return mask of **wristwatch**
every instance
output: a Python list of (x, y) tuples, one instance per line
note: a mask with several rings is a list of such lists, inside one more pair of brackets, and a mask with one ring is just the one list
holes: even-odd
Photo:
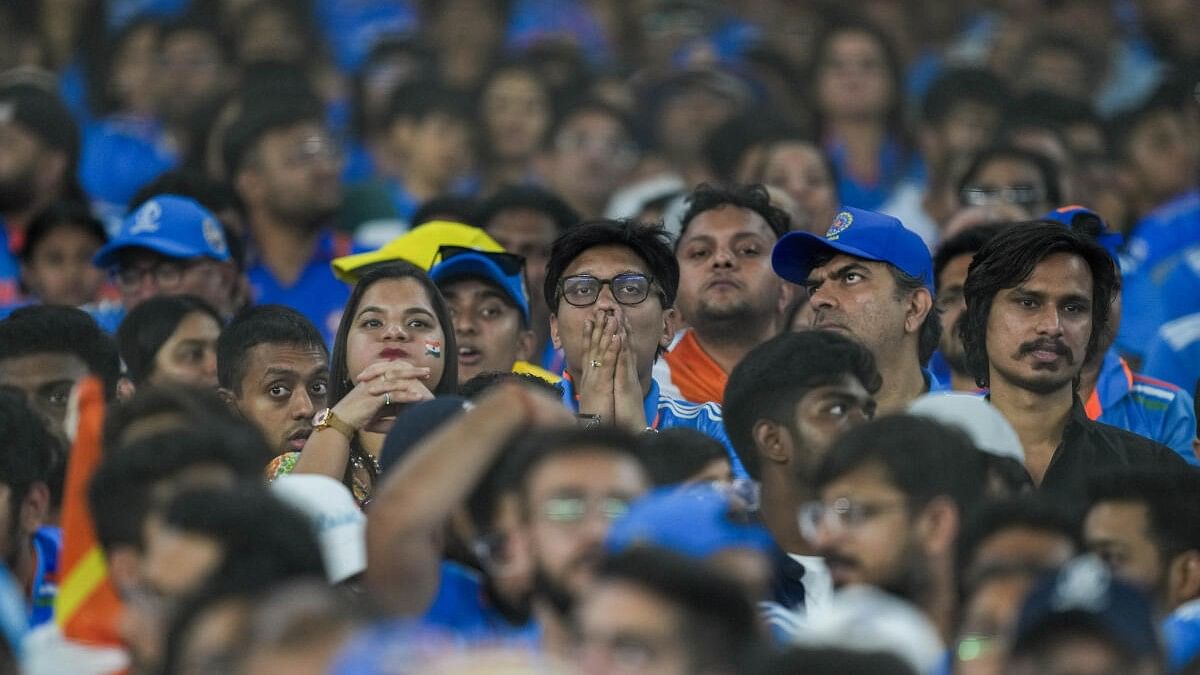
[(313, 434), (327, 428), (331, 428), (337, 431), (349, 440), (353, 439), (356, 431), (352, 426), (343, 420), (337, 417), (331, 408), (325, 408), (314, 415), (313, 424)]

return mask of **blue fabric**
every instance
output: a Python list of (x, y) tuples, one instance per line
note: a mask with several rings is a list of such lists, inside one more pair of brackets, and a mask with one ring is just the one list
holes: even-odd
[(944, 392), (948, 392), (952, 390), (949, 378), (943, 380), (938, 378), (930, 368), (924, 368), (922, 371), (925, 381), (927, 389), (927, 393)]
[(440, 583), (435, 599), (421, 620), (425, 626), (444, 629), (463, 639), (472, 640), (484, 640), (501, 639), (522, 642), (535, 640), (539, 630), (532, 621), (524, 626), (512, 626), (487, 600), (479, 573), (453, 561), (443, 561), (440, 566)]
[(1184, 604), (1165, 619), (1161, 626), (1168, 659), (1168, 672), (1177, 672), (1194, 659), (1200, 658), (1200, 598)]
[(85, 130), (78, 173), (81, 184), (92, 200), (112, 209), (124, 209), (139, 189), (178, 164), (179, 157), (166, 146), (162, 125), (153, 120), (124, 118), (109, 118), (89, 125)]
[(81, 308), (89, 314), (105, 332), (114, 335), (125, 315), (125, 310), (122, 304), (117, 301), (106, 300), (85, 305)]
[(1135, 373), (1131, 383), (1116, 351), (1110, 348), (1102, 364), (1095, 390), (1101, 406), (1101, 413), (1097, 421), (1133, 432), (1168, 446), (1186, 460), (1195, 465), (1197, 460), (1192, 451), (1192, 442), (1196, 434), (1196, 420), (1194, 415), (1192, 397), (1174, 384)]
[(825, 148), (836, 169), (838, 177), (838, 193), (842, 204), (866, 210), (876, 210), (886, 202), (896, 185), (904, 175), (908, 167), (901, 147), (895, 139), (886, 141), (881, 149), (879, 157), (879, 170), (877, 178), (873, 183), (861, 182), (852, 175), (848, 163), (848, 151), (842, 143), (826, 143)]
[(292, 285), (285, 288), (261, 261), (255, 261), (246, 273), (251, 285), (254, 301), (258, 304), (283, 304), (294, 308), (309, 318), (320, 331), (331, 349), (344, 306), (349, 297), (350, 288), (334, 276), (330, 263), (338, 254), (334, 233), (327, 233), (320, 239), (313, 257)]
[(371, 50), (381, 38), (411, 35), (417, 28), (418, 17), (410, 0), (318, 0), (315, 11), (318, 25), (322, 28), (331, 47), (337, 64), (344, 72), (352, 73), (358, 70)]
[(516, 0), (510, 12), (505, 43), (511, 50), (520, 51), (547, 39), (569, 38), (578, 46), (591, 64), (607, 63), (612, 53), (605, 37), (603, 28), (595, 17), (587, 3), (580, 0)]
[(4, 219), (0, 216), (0, 306), (12, 307), (19, 306), (23, 301), (22, 294), (20, 290), (20, 263)]
[(407, 190), (400, 179), (386, 179), (386, 186), (394, 208), (399, 217), (407, 223), (413, 226), (412, 220), (421, 206), (421, 202)]
[(938, 349), (933, 354), (929, 362), (927, 370), (940, 382), (947, 383), (946, 388), (949, 389), (952, 378), (951, 370), (949, 364)]
[[(659, 430), (680, 427), (689, 428), (705, 434), (719, 441), (726, 449), (735, 478), (750, 478), (729, 441), (723, 423), (720, 405), (714, 403), (696, 404), (661, 394), (658, 382), (653, 380), (650, 389), (644, 400), (644, 411), (648, 424)], [(559, 384), (563, 391), (563, 402), (572, 412), (578, 412), (579, 406), (571, 378), (565, 377)]]
[(1160, 293), (1161, 311), (1159, 318), (1163, 323), (1191, 314), (1200, 312), (1200, 242), (1184, 251), (1179, 260), (1171, 266), (1159, 288), (1170, 291)]
[(1194, 395), (1200, 382), (1200, 313), (1196, 313), (1173, 320), (1164, 325), (1147, 350), (1147, 357), (1142, 370), (1146, 375), (1171, 382), (1190, 392)]
[(54, 602), (58, 591), (59, 557), (62, 546), (62, 528), (46, 526), (38, 529), (33, 535), (33, 546), (36, 553), (36, 562), (29, 608), (29, 625), (35, 627), (52, 619)]

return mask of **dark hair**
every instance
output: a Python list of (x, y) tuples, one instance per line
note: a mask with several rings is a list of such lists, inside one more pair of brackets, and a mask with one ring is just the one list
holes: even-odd
[(349, 99), (353, 104), (349, 128), (355, 137), (361, 139), (369, 138), (376, 130), (381, 120), (377, 118), (386, 110), (386, 101), (382, 106), (384, 110), (368, 110), (367, 97), (368, 80), (373, 71), (392, 58), (410, 57), (415, 63), (415, 69), (408, 77), (417, 81), (433, 77), (433, 53), (425, 43), (416, 36), (402, 36), (394, 34), (386, 34), (378, 37), (368, 52), (363, 62), (355, 72), (351, 84), (352, 91)]
[(459, 396), (471, 400), (475, 400), (494, 387), (505, 382), (514, 381), (523, 383), (557, 397), (561, 397), (563, 393), (560, 385), (556, 384), (530, 373), (518, 373), (510, 371), (486, 371), (478, 374), (461, 385), (458, 392)]
[(381, 122), (386, 129), (400, 120), (406, 120), (418, 123), (433, 115), (443, 115), (458, 121), (464, 125), (473, 128), (474, 118), (469, 100), (454, 91), (428, 81), (418, 81), (402, 85), (393, 93)]
[(142, 423), (151, 421), (154, 433), (166, 426), (171, 426), (172, 417), (176, 420), (172, 426), (183, 426), (191, 424), (198, 420), (203, 424), (213, 423), (245, 424), (246, 420), (238, 414), (220, 398), (215, 390), (191, 385), (170, 383), (166, 385), (139, 387), (131, 398), (118, 402), (106, 410), (101, 441), (105, 455), (116, 452), (118, 448), (145, 435), (141, 433), (130, 435)]
[(734, 181), (741, 163), (748, 152), (756, 148), (761, 148), (783, 138), (799, 138), (810, 139), (811, 135), (793, 127), (770, 111), (754, 110), (735, 115), (712, 130), (704, 141), (703, 154), (706, 162), (720, 183), (730, 183)]
[(959, 232), (952, 237), (942, 241), (933, 257), (934, 280), (937, 291), (941, 293), (941, 286), (940, 275), (953, 259), (963, 255), (973, 255), (977, 252), (998, 233), (1007, 227), (1008, 223), (989, 223), (968, 228)]
[(147, 516), (164, 491), (163, 487), (193, 467), (219, 467), (228, 471), (232, 479), (261, 483), (265, 467), (271, 455), (260, 432), (247, 421), (210, 417), (189, 419), (169, 428), (115, 447), (107, 446), (101, 462), (91, 481), (88, 492), (89, 504), (101, 546), (108, 551), (121, 544), (141, 549), (143, 544), (142, 527)]
[(609, 245), (622, 246), (629, 249), (645, 263), (662, 293), (662, 303), (664, 310), (673, 307), (679, 283), (679, 265), (668, 243), (669, 239), (664, 229), (657, 225), (645, 225), (626, 220), (611, 220), (605, 219), (585, 222), (568, 230), (556, 239), (552, 247), (550, 259), (546, 267), (544, 295), (552, 314), (557, 314), (559, 296), (558, 285), (566, 269), (580, 255), (591, 248)]
[(1120, 472), (1109, 471), (1093, 477), (1088, 482), (1089, 510), (1102, 502), (1133, 502), (1146, 507), (1148, 532), (1160, 556), (1160, 563), (1164, 569), (1178, 555), (1187, 551), (1200, 551), (1200, 504), (1196, 501), (1200, 492), (1200, 470), (1192, 467), (1183, 467), (1173, 471), (1123, 468)]
[(911, 666), (893, 652), (875, 651), (863, 651), (855, 649), (832, 647), (793, 647), (781, 652), (770, 652), (749, 672), (753, 675), (793, 675), (797, 673), (808, 675), (917, 675)]
[(1175, 106), (1162, 99), (1152, 99), (1135, 108), (1116, 115), (1109, 122), (1107, 129), (1111, 142), (1111, 153), (1114, 159), (1123, 161), (1129, 159), (1129, 144), (1133, 137), (1146, 122), (1156, 116), (1164, 113), (1178, 115), (1179, 111)]
[(577, 118), (589, 114), (599, 114), (609, 117), (619, 124), (627, 136), (630, 143), (640, 147), (638, 129), (633, 119), (622, 110), (600, 99), (588, 97), (575, 101), (564, 107), (554, 121), (545, 139), (546, 147), (552, 149), (556, 138), (564, 128)]
[(855, 377), (872, 395), (880, 389), (882, 380), (871, 352), (859, 342), (829, 331), (787, 331), (767, 341), (750, 351), (737, 365), (729, 376), (724, 393), (723, 418), (725, 429), (732, 445), (743, 465), (752, 478), (761, 480), (762, 470), (752, 429), (759, 420), (768, 419), (794, 430), (796, 404), (813, 389), (833, 384), (847, 376)]
[(117, 330), (117, 343), (129, 377), (135, 385), (142, 385), (154, 374), (158, 352), (174, 333), (185, 318), (195, 313), (208, 314), (220, 327), (222, 319), (217, 311), (201, 299), (191, 296), (170, 296), (153, 297), (141, 303), (126, 315)]
[(1085, 362), (1093, 358), (1108, 321), (1112, 297), (1119, 292), (1120, 282), (1110, 255), (1089, 237), (1056, 223), (1040, 222), (1026, 222), (1009, 226), (995, 236), (977, 252), (969, 268), (964, 290), (967, 308), (960, 323), (967, 367), (980, 387), (988, 387), (989, 365), (986, 344), (987, 324), (995, 295), (1003, 289), (1014, 287), (1030, 277), (1037, 265), (1049, 256), (1061, 253), (1075, 255), (1083, 259), (1090, 269), (1093, 283), (1092, 314), (1093, 324), (1087, 347)]
[(32, 487), (39, 482), (49, 485), (52, 481), (52, 474), (62, 459), (58, 447), (44, 425), (36, 422), (37, 416), (21, 393), (7, 388), (0, 388), (0, 437), (4, 438), (4, 452), (0, 453), (0, 482), (9, 488), (9, 529), (10, 546), (20, 545), (13, 539), (20, 525), (20, 507)]
[(144, 29), (154, 31), (153, 42), (157, 46), (162, 23), (160, 18), (144, 14), (133, 18), (114, 32), (108, 34), (98, 45), (98, 49), (92, 58), (84, 58), (79, 62), (83, 67), (85, 77), (88, 109), (97, 118), (107, 117), (114, 112), (120, 113), (117, 97), (109, 89), (114, 80), (115, 62), (129, 41)]
[(905, 415), (890, 415), (873, 420), (849, 430), (833, 443), (817, 470), (814, 485), (820, 489), (841, 477), (866, 466), (876, 465), (884, 469), (888, 481), (908, 499), (910, 511), (915, 512), (940, 496), (952, 499), (962, 516), (967, 518), (984, 498), (981, 487), (986, 481), (987, 464), (982, 454), (963, 431), (924, 417)]
[(1101, 84), (1107, 65), (1108, 51), (1099, 45), (1093, 45), (1057, 30), (1042, 30), (1029, 37), (1018, 52), (1018, 58), (1013, 66), (1016, 72), (1025, 72), (1030, 68), (1032, 59), (1040, 53), (1052, 52), (1069, 54), (1085, 67), (1087, 81), (1086, 85), (1088, 90)]
[(160, 48), (170, 39), (180, 34), (193, 32), (205, 34), (217, 51), (222, 64), (230, 64), (232, 51), (229, 43), (216, 23), (213, 18), (200, 11), (191, 11), (181, 16), (164, 23), (159, 35), (159, 42)]
[(986, 503), (970, 518), (966, 520), (958, 536), (955, 557), (956, 579), (963, 597), (976, 585), (978, 570), (974, 569), (978, 550), (987, 540), (1001, 532), (1013, 529), (1027, 529), (1060, 537), (1070, 543), (1074, 551), (1081, 551), (1083, 547), (1078, 522), (1047, 502), (1034, 496), (1025, 496), (1016, 498)]
[(739, 185), (723, 188), (701, 183), (687, 198), (688, 208), (681, 219), (681, 227), (676, 242), (676, 250), (692, 220), (703, 213), (721, 208), (728, 205), (752, 211), (762, 217), (777, 239), (788, 233), (791, 227), (790, 217), (782, 210), (772, 204), (766, 189), (762, 184)]
[(480, 226), (480, 221), (477, 214), (480, 204), (475, 198), (451, 194), (441, 194), (424, 201), (413, 214), (411, 220), (411, 224), (413, 228), (435, 220), (444, 220), (448, 218), (453, 221), (474, 226)]
[(324, 119), (319, 102), (306, 96), (292, 95), (266, 100), (244, 101), (242, 111), (226, 130), (222, 144), (222, 158), (226, 175), (232, 180), (256, 152), (262, 139), (270, 133), (312, 123), (323, 125)]
[(672, 551), (648, 546), (634, 546), (601, 562), (596, 572), (597, 585), (607, 582), (634, 586), (666, 603), (680, 619), (679, 638), (694, 672), (739, 672), (746, 660), (760, 644), (755, 611), (741, 584), (706, 564), (698, 563)]
[[(834, 38), (846, 33), (859, 33), (867, 35), (879, 46), (882, 51), (892, 91), (892, 100), (886, 113), (886, 124), (888, 131), (896, 136), (896, 140), (902, 143), (906, 142), (904, 126), (904, 77), (902, 62), (893, 40), (874, 23), (856, 18), (843, 17), (825, 28), (817, 38), (811, 52), (813, 56), (810, 75), (808, 79), (811, 89), (810, 99), (817, 102), (816, 91), (820, 75), (819, 71), (823, 67), (827, 48)], [(814, 105), (814, 113), (816, 117), (819, 134), (825, 133), (825, 122), (819, 105)]]
[(651, 480), (655, 486), (675, 485), (687, 481), (713, 461), (720, 460), (729, 461), (728, 452), (720, 442), (708, 435), (687, 427), (675, 427), (652, 433), (643, 434), (638, 438)]
[(1009, 131), (1032, 127), (1050, 129), (1061, 137), (1067, 126), (1083, 123), (1100, 125), (1101, 121), (1089, 102), (1076, 100), (1047, 91), (1032, 91), (1016, 99), (1007, 110), (1004, 122), (1004, 130)]
[(929, 87), (921, 104), (921, 122), (932, 125), (942, 125), (954, 111), (956, 107), (964, 103), (975, 103), (994, 108), (1001, 112), (1006, 111), (1010, 100), (1007, 84), (990, 71), (980, 68), (957, 68), (943, 72)]
[(116, 345), (90, 315), (78, 308), (49, 305), (35, 305), (19, 308), (0, 323), (0, 360), (38, 354), (70, 354), (79, 357), (86, 365), (90, 373), (101, 379), (107, 400), (114, 397), (120, 374), (120, 364)]
[[(547, 128), (543, 133), (549, 133), (549, 122), (556, 118), (557, 99), (552, 88), (543, 75), (542, 71), (526, 60), (515, 60), (503, 62), (494, 67), (481, 79), (478, 89), (475, 124), (481, 132), (481, 156), (487, 158), (491, 153), (490, 132), (487, 128), (486, 115), (483, 106), (487, 91), (497, 79), (511, 75), (520, 75), (532, 80), (544, 99), (547, 115)], [(545, 137), (537, 139), (535, 149), (544, 147)]]
[(1029, 163), (1036, 168), (1046, 187), (1046, 201), (1054, 206), (1062, 202), (1062, 184), (1059, 170), (1053, 161), (1041, 153), (1001, 144), (984, 150), (977, 155), (963, 174), (957, 186), (958, 194), (972, 184), (977, 174), (990, 162), (1001, 159), (1008, 159)]
[(242, 381), (245, 375), (246, 363), (253, 348), (261, 344), (274, 344), (316, 349), (328, 357), (328, 352), (321, 334), (309, 320), (295, 309), (281, 305), (261, 305), (246, 309), (236, 316), (221, 332), (217, 345), (217, 372), (219, 385), (240, 395)]
[(108, 236), (101, 222), (93, 216), (87, 205), (81, 202), (64, 200), (52, 204), (34, 216), (26, 231), (23, 245), (18, 256), (22, 263), (30, 263), (38, 246), (50, 234), (56, 230), (64, 228), (76, 228), (95, 238), (101, 246), (108, 242)]
[(560, 234), (578, 223), (580, 219), (578, 214), (556, 194), (543, 188), (531, 185), (524, 186), (508, 186), (500, 189), (483, 203), (478, 214), (478, 224), (486, 230), (491, 220), (504, 211), (512, 209), (527, 209), (543, 214), (552, 220)]
[(603, 452), (628, 458), (636, 462), (646, 471), (647, 466), (636, 437), (629, 432), (615, 427), (603, 426), (589, 429), (570, 427), (534, 431), (519, 439), (505, 456), (503, 467), (504, 476), (500, 483), (505, 487), (516, 491), (527, 509), (528, 503), (527, 480), (537, 467), (547, 461), (558, 457), (595, 452)]

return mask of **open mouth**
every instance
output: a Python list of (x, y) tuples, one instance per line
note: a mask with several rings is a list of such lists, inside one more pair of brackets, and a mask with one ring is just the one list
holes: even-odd
[(380, 351), (379, 357), (389, 361), (407, 358), (408, 354), (405, 350), (396, 348), (390, 348)]
[(460, 365), (476, 365), (481, 361), (483, 356), (482, 352), (475, 348), (470, 346), (460, 346), (458, 352), (458, 360)]
[(299, 451), (302, 450), (312, 432), (311, 428), (306, 428), (295, 432), (288, 436), (286, 445), (291, 450)]

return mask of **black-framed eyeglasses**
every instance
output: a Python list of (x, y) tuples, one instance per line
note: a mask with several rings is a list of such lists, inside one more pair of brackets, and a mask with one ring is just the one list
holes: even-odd
[(1019, 185), (1004, 187), (996, 187), (973, 185), (965, 188), (960, 192), (960, 197), (963, 204), (969, 206), (991, 206), (1006, 203), (1022, 206), (1027, 206), (1035, 204), (1043, 200), (1044, 196), (1042, 190), (1032, 185)]
[(652, 277), (639, 273), (627, 273), (617, 275), (609, 279), (603, 279), (590, 275), (574, 275), (563, 278), (559, 283), (559, 296), (572, 306), (583, 307), (593, 305), (598, 299), (603, 286), (608, 285), (615, 301), (623, 305), (636, 305), (646, 300), (654, 282)]
[(514, 276), (522, 274), (525, 266), (525, 258), (519, 255), (505, 252), (484, 251), (466, 247), (450, 245), (444, 245), (439, 247), (430, 267), (442, 262), (449, 260), (456, 256), (470, 253), (483, 256), (496, 263), (504, 274)]
[(115, 266), (108, 270), (110, 279), (119, 287), (129, 290), (138, 288), (146, 277), (150, 276), (158, 287), (169, 289), (181, 284), (184, 274), (201, 261), (193, 260), (165, 259), (146, 265)]

